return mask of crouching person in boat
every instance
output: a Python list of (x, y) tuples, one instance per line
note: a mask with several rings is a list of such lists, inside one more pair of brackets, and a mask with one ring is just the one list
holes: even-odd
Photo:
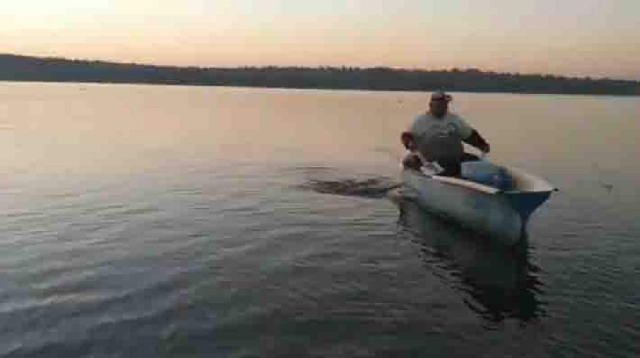
[(438, 175), (460, 177), (461, 173), (461, 162), (469, 159), (469, 155), (464, 152), (463, 142), (473, 146), (485, 153), (490, 151), (489, 143), (472, 127), (462, 117), (448, 111), (452, 97), (444, 92), (436, 92), (431, 95), (429, 106), (429, 111), (418, 116), (414, 119), (407, 131), (402, 133), (401, 138), (403, 145), (412, 153), (403, 160), (403, 166), (414, 169), (418, 169), (422, 166), (424, 161), (435, 163), (443, 170)]

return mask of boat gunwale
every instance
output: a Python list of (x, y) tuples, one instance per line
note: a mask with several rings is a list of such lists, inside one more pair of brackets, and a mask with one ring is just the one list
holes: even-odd
[(411, 171), (430, 179), (432, 179), (442, 183), (449, 184), (492, 195), (504, 194), (505, 195), (513, 195), (527, 193), (548, 193), (560, 191), (559, 189), (550, 184), (548, 181), (540, 177), (529, 173), (519, 168), (509, 166), (501, 165), (509, 174), (513, 178), (520, 183), (525, 183), (530, 189), (512, 189), (504, 190), (458, 177), (442, 176), (433, 173), (407, 168), (405, 170)]
[(476, 191), (494, 195), (501, 193), (501, 190), (496, 188), (475, 182), (459, 178), (442, 176), (435, 175), (428, 178), (438, 181), (442, 183), (449, 184), (469, 189)]

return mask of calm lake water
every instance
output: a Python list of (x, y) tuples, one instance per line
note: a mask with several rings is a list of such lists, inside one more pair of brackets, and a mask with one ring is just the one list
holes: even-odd
[[(0, 356), (13, 357), (147, 356), (296, 357), (414, 356), (628, 357), (640, 355), (640, 160), (640, 98), (487, 94), (454, 94), (453, 108), (490, 139), (493, 159), (544, 176), (561, 190), (534, 215), (529, 230), (529, 249), (522, 254), (510, 253), (414, 209), (402, 213), (382, 194), (398, 179), (399, 133), (426, 106), (427, 93), (316, 91), (116, 85), (1, 83), (0, 94)], [(364, 194), (348, 190), (355, 183), (370, 189)]]

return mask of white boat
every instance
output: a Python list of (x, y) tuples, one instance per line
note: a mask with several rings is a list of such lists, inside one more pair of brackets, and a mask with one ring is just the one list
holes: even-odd
[(418, 170), (406, 168), (402, 170), (402, 187), (391, 193), (392, 198), (415, 200), (422, 209), (443, 218), (452, 220), (469, 229), (488, 235), (494, 240), (509, 246), (517, 244), (525, 236), (527, 223), (532, 213), (547, 200), (552, 192), (557, 190), (549, 183), (543, 179), (518, 169), (501, 166), (511, 178), (511, 185), (509, 189), (502, 190), (486, 185), (464, 179), (434, 175)]

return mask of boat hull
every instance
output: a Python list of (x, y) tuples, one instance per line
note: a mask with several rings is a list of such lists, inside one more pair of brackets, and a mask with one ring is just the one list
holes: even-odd
[(505, 245), (512, 246), (520, 242), (525, 235), (527, 222), (532, 212), (549, 197), (551, 190), (524, 192), (519, 191), (505, 192), (457, 179), (439, 178), (426, 175), (419, 171), (405, 169), (402, 173), (403, 186), (401, 195), (405, 198), (415, 200), (422, 209), (445, 219), (451, 220), (467, 228), (491, 237), (491, 239)]

